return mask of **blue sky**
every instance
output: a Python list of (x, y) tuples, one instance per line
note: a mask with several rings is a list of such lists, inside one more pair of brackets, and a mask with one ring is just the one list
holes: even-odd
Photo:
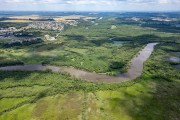
[(0, 11), (180, 11), (180, 0), (0, 0)]

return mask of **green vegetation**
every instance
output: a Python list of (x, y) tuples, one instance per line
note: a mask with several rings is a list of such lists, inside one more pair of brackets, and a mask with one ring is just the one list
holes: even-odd
[[(177, 56), (176, 53), (180, 51), (180, 36), (174, 31), (155, 29), (149, 25), (148, 27), (138, 26), (139, 22), (131, 24), (123, 23), (122, 19), (116, 19), (113, 17), (106, 16), (104, 19), (95, 21), (95, 23), (87, 22), (83, 22), (77, 26), (67, 27), (66, 30), (61, 33), (54, 31), (42, 31), (38, 34), (42, 39), (47, 33), (53, 36), (60, 34), (55, 41), (43, 41), (43, 42), (30, 45), (16, 46), (4, 48), (1, 45), (0, 50), (0, 66), (4, 66), (12, 64), (37, 63), (49, 64), (63, 66), (73, 66), (81, 69), (114, 75), (127, 70), (130, 61), (147, 43), (154, 42), (158, 42), (159, 43), (150, 57), (144, 64), (143, 75), (135, 80), (115, 84), (105, 83), (96, 83), (88, 82), (74, 78), (65, 72), (52, 73), (50, 69), (42, 72), (34, 71), (35, 72), (20, 71), (15, 71), (11, 72), (5, 71), (0, 71), (0, 120), (28, 120), (32, 119), (37, 120), (45, 119), (58, 120), (178, 120), (180, 117), (180, 87), (180, 71), (167, 59), (171, 56)], [(121, 45), (117, 45), (112, 41), (124, 41)], [(38, 32), (33, 29), (27, 32)], [(112, 29), (110, 28), (113, 26), (117, 26)]]
[[(20, 45), (5, 49), (3, 48), (0, 49), (1, 51), (5, 51), (7, 58), (16, 58), (17, 61), (21, 61), (25, 64), (30, 63), (39, 63), (56, 65), (61, 66), (71, 66), (93, 72), (94, 71), (100, 73), (105, 73), (111, 75), (115, 75), (121, 72), (121, 73), (127, 71), (128, 65), (130, 61), (143, 47), (145, 45), (150, 42), (163, 42), (172, 41), (176, 42), (179, 40), (179, 36), (174, 33), (168, 33), (160, 32), (151, 28), (141, 27), (137, 25), (133, 25), (117, 24), (118, 19), (108, 20), (108, 17), (107, 20), (96, 20), (95, 23), (87, 22), (81, 22), (78, 26), (70, 27), (60, 33), (57, 31), (40, 31), (31, 29), (26, 32), (28, 33), (32, 33), (36, 36), (41, 36), (41, 38), (44, 38), (44, 35), (49, 34), (52, 36), (59, 34), (56, 41), (52, 42), (48, 41), (40, 42), (31, 45), (31, 44)], [(126, 41), (120, 45), (115, 41)], [(116, 29), (111, 29), (112, 25), (116, 25)], [(114, 67), (113, 66), (116, 64), (118, 63), (118, 66)], [(98, 25), (94, 25), (97, 21)]]
[(18, 29), (19, 28), (24, 27), (28, 25), (28, 23), (24, 23), (12, 22), (0, 22), (0, 26), (3, 28), (14, 27)]
[[(149, 60), (145, 64), (143, 76), (133, 81), (118, 84), (96, 83), (90, 83), (71, 78), (65, 73), (52, 73), (48, 71), (42, 72), (1, 72), (0, 75), (1, 80), (0, 84), (1, 94), (1, 103), (3, 107), (1, 111), (1, 119), (64, 119), (101, 119), (122, 119), (127, 120), (131, 119), (135, 120), (144, 119), (173, 120), (179, 118), (179, 110), (180, 104), (179, 105), (180, 96), (179, 98), (180, 71), (172, 67), (164, 57), (170, 55), (172, 50), (177, 50), (180, 45), (169, 43), (165, 43), (157, 46), (155, 51)], [(15, 101), (12, 106), (11, 100)]]

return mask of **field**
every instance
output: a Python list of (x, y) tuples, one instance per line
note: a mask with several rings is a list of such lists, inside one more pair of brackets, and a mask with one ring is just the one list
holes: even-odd
[(29, 20), (5, 20), (1, 22), (7, 22), (16, 23), (20, 23), (25, 22), (23, 23), (29, 22), (33, 22)]
[[(26, 64), (35, 63), (50, 64), (60, 66), (71, 66), (88, 71), (113, 75), (127, 71), (131, 60), (147, 43), (157, 42), (159, 43), (148, 60), (144, 64), (144, 68), (141, 77), (131, 81), (116, 84), (87, 82), (77, 79), (65, 72), (58, 72), (54, 73), (49, 70), (40, 72), (36, 71), (32, 72), (22, 71), (16, 71), (10, 72), (4, 71), (0, 71), (0, 119), (5, 120), (45, 120), (43, 119), (52, 120), (178, 120), (180, 117), (180, 73), (179, 69), (174, 67), (175, 64), (171, 63), (168, 58), (172, 56), (178, 57), (178, 52), (180, 52), (180, 35), (174, 31), (163, 31), (160, 28), (156, 29), (151, 26), (145, 27), (134, 24), (120, 23), (122, 20), (117, 19), (113, 16), (104, 15), (102, 20), (98, 20), (98, 19), (93, 22), (83, 21), (82, 20), (78, 26), (68, 26), (65, 30), (60, 33), (57, 31), (47, 31), (43, 30), (38, 32), (33, 29), (26, 31), (32, 33), (41, 33), (38, 35), (42, 38), (47, 34), (54, 36), (59, 35), (56, 41), (44, 41), (40, 43), (29, 45), (5, 47), (0, 43), (0, 66), (3, 66), (17, 64)], [(6, 41), (2, 39), (2, 43)]]

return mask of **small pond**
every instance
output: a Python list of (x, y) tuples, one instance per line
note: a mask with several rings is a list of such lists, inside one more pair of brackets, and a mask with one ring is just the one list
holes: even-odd
[(174, 68), (179, 69), (180, 69), (180, 52), (174, 52), (174, 54), (173, 52), (174, 56), (170, 56), (169, 59), (169, 60)]
[(180, 62), (180, 58), (176, 57), (171, 57), (169, 58), (170, 62), (172, 62), (176, 63)]

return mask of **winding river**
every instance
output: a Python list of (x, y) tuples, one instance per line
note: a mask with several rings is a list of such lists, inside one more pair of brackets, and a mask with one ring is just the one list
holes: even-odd
[(18, 65), (12, 66), (0, 67), (0, 70), (9, 71), (18, 71), (16, 70), (25, 71), (43, 71), (47, 69), (51, 69), (54, 72), (61, 71), (65, 71), (69, 73), (73, 76), (80, 79), (93, 82), (107, 82), (114, 83), (121, 82), (125, 81), (132, 80), (140, 76), (141, 76), (143, 68), (143, 64), (150, 56), (154, 49), (155, 45), (159, 44), (157, 43), (150, 43), (146, 45), (146, 47), (141, 50), (138, 55), (131, 60), (131, 64), (130, 67), (126, 73), (120, 74), (116, 76), (112, 76), (104, 75), (92, 72), (88, 72), (71, 67), (63, 67), (48, 65), (43, 66), (42, 64), (34, 64)]

